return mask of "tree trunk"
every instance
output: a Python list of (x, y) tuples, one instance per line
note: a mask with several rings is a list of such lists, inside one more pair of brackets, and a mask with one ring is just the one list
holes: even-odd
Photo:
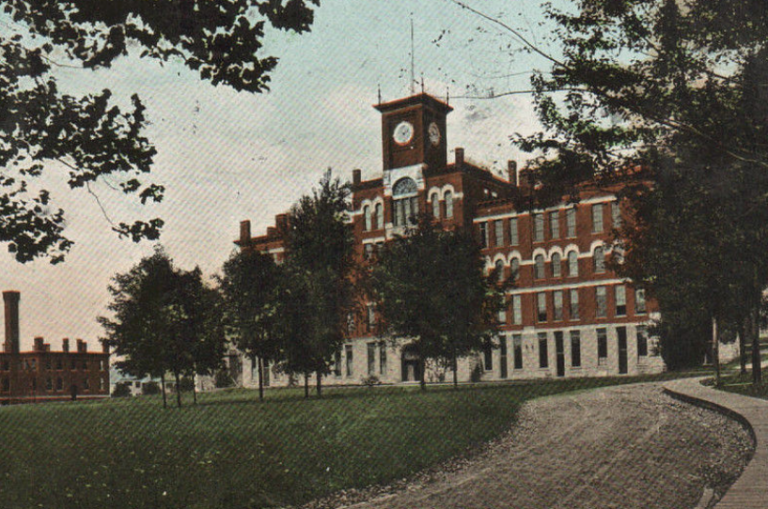
[(452, 357), (453, 382), (454, 388), (455, 389), (459, 388), (458, 387), (457, 364), (457, 356), (454, 350)]
[(717, 321), (716, 317), (712, 317), (712, 350), (713, 364), (715, 371), (715, 386), (718, 387), (721, 385), (721, 375), (720, 370), (719, 351), (719, 347), (718, 328)]
[(761, 360), (759, 338), (759, 306), (755, 306), (752, 312), (751, 329), (752, 327), (752, 364), (753, 384), (759, 384), (761, 381)]
[(316, 373), (317, 380), (316, 381), (316, 393), (318, 397), (322, 397), (322, 375), (319, 369)]
[(167, 402), (166, 387), (165, 378), (165, 374), (164, 372), (161, 376), (162, 398), (163, 396), (163, 408), (167, 408)]
[(196, 383), (195, 376), (193, 373), (192, 377), (193, 383), (193, 404), (196, 405), (197, 405), (197, 398)]
[(304, 395), (305, 399), (309, 398), (309, 383), (308, 379), (309, 373), (305, 372), (304, 375)]
[[(262, 358), (258, 357), (258, 375), (259, 397), (259, 401), (264, 401), (264, 393), (263, 378), (264, 374), (263, 372), (264, 368), (264, 364)], [(253, 358), (256, 359), (256, 357)]]
[(426, 389), (425, 376), (425, 361), (421, 355), (420, 353), (419, 357), (420, 373), (420, 389), (423, 391), (427, 390)]
[(174, 371), (174, 375), (176, 386), (176, 391), (177, 407), (181, 409), (182, 403), (181, 398), (180, 381), (180, 377), (178, 371)]
[(746, 318), (739, 321), (738, 327), (739, 345), (740, 375), (745, 375), (747, 372), (746, 339), (746, 329), (745, 324)]

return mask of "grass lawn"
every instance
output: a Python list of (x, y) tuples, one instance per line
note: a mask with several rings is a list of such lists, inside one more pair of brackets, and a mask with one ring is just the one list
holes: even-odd
[(200, 395), (198, 405), (164, 410), (159, 397), (1, 407), (0, 414), (0, 498), (3, 508), (185, 508), (259, 508), (301, 503), (343, 488), (359, 487), (403, 477), (465, 451), (502, 433), (514, 420), (518, 407), (528, 399), (557, 393), (641, 380), (636, 378), (588, 379), (521, 384), (464, 386), (454, 391), (447, 387), (431, 387), (425, 394), (412, 387), (328, 389), (322, 399), (305, 400), (297, 390), (272, 390), (265, 403), (258, 403), (256, 391), (238, 390)]

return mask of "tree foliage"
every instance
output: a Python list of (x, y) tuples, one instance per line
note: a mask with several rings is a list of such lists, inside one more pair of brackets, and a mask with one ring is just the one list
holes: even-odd
[(347, 315), (353, 306), (354, 292), (352, 238), (347, 222), (349, 186), (331, 178), (330, 170), (310, 195), (304, 195), (291, 210), (288, 219), (288, 228), (285, 234), (287, 260), (284, 265), (284, 283), (281, 295), (283, 323), (281, 329), (285, 335), (283, 345), (282, 366), (286, 372), (306, 375), (316, 373), (319, 393), (322, 376), (329, 372), (329, 365), (334, 355), (343, 346)]
[[(154, 378), (164, 377), (166, 372), (172, 373), (178, 387), (183, 376), (210, 375), (220, 366), (224, 347), (224, 333), (220, 316), (221, 308), (219, 293), (204, 284), (200, 270), (183, 271), (174, 267), (172, 260), (159, 249), (152, 256), (144, 258), (127, 273), (117, 274), (109, 288), (112, 300), (108, 308), (113, 314), (112, 318), (100, 317), (99, 320), (106, 332), (105, 340), (120, 360), (116, 364), (121, 371), (139, 378), (149, 375)], [(181, 393), (177, 390), (177, 403), (181, 407)]]
[(498, 276), (494, 273), (486, 277), (479, 246), (469, 234), (461, 231), (444, 231), (427, 217), (422, 217), (416, 227), (385, 245), (372, 271), (371, 282), (373, 293), (379, 303), (387, 331), (394, 337), (407, 340), (418, 354), (421, 362), (420, 381), (424, 387), (424, 368), (426, 360), (431, 359), (453, 367), (456, 381), (456, 359), (479, 350), (492, 340), (497, 327), (496, 317), (502, 303), (502, 289), (496, 283)]
[[(65, 234), (66, 218), (64, 211), (55, 207), (48, 189), (40, 188), (45, 176), (56, 167), (65, 168), (69, 188), (85, 188), (102, 179), (120, 192), (137, 197), (141, 203), (162, 201), (164, 186), (145, 181), (157, 152), (144, 134), (147, 123), (144, 104), (135, 94), (127, 111), (115, 105), (110, 90), (78, 97), (61, 93), (54, 73), (61, 64), (94, 69), (109, 67), (115, 60), (130, 53), (160, 61), (177, 60), (199, 73), (201, 79), (243, 91), (260, 92), (268, 88), (269, 75), (278, 62), (276, 57), (263, 55), (262, 43), (267, 25), (300, 33), (309, 30), (314, 15), (310, 4), (318, 5), (320, 0), (154, 1), (97, 2), (86, 0), (54, 2), (34, 0), (8, 0), (0, 2), (5, 29), (0, 38), (0, 166), (4, 170), (0, 180), (0, 242), (5, 242), (18, 261), (23, 262), (47, 255), (52, 263), (61, 262), (73, 243)], [(160, 218), (111, 225), (114, 231), (135, 240), (157, 238), (164, 223)]]
[(281, 343), (283, 338), (279, 331), (280, 321), (280, 300), (282, 280), (281, 271), (270, 255), (257, 251), (240, 251), (229, 258), (223, 267), (223, 275), (218, 279), (224, 302), (224, 318), (228, 336), (236, 347), (258, 364), (260, 397), (263, 398), (263, 369), (266, 362), (279, 360), (281, 355)]
[[(645, 284), (650, 294), (658, 299), (669, 330), (702, 330), (703, 317), (738, 321), (755, 309), (767, 278), (766, 263), (768, 204), (768, 146), (764, 142), (768, 127), (768, 95), (764, 85), (768, 80), (768, 12), (764, 2), (729, 0), (637, 0), (633, 1), (577, 0), (562, 9), (547, 5), (547, 16), (557, 24), (552, 39), (562, 50), (560, 54), (545, 54), (552, 63), (551, 74), (537, 73), (533, 78), (537, 110), (545, 131), (526, 137), (514, 137), (519, 146), (538, 155), (533, 164), (544, 187), (557, 188), (557, 194), (573, 192), (575, 185), (587, 179), (610, 183), (642, 168), (648, 183), (642, 190), (632, 186), (625, 195), (628, 207), (638, 212), (638, 221), (621, 231), (628, 254), (624, 272)], [(698, 337), (689, 337), (690, 345), (675, 344), (675, 337), (667, 338), (662, 354), (671, 366), (698, 362), (710, 335), (697, 332)]]

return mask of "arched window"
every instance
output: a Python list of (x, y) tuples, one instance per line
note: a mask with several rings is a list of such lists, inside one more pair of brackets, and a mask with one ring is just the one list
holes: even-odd
[(418, 189), (414, 180), (408, 177), (404, 177), (397, 181), (393, 187), (394, 222), (395, 226), (403, 226), (408, 223), (415, 224), (418, 214), (418, 199), (417, 195)]
[(504, 268), (502, 260), (497, 260), (495, 263), (495, 269), (497, 276), (497, 281), (500, 282), (503, 280), (504, 272)]
[(444, 196), (445, 204), (445, 218), (452, 218), (454, 214), (454, 209), (453, 196), (450, 191), (446, 191)]
[(439, 219), (440, 217), (440, 207), (439, 198), (437, 193), (433, 193), (430, 198), (432, 209), (432, 214), (435, 219)]
[(594, 273), (601, 273), (605, 272), (605, 257), (603, 247), (596, 247), (594, 251), (593, 259)]
[(370, 206), (366, 205), (363, 209), (364, 221), (364, 227), (365, 231), (370, 231), (372, 228), (372, 219)]
[(519, 277), (519, 269), (520, 263), (518, 258), (513, 258), (510, 263), (511, 271), (511, 276), (513, 279), (513, 281), (517, 281)]
[(534, 277), (536, 279), (545, 279), (545, 260), (543, 255), (540, 254), (535, 257), (534, 272), (535, 272)]
[(554, 253), (551, 258), (551, 265), (552, 277), (557, 278), (561, 277), (561, 257), (559, 253)]
[(570, 251), (568, 254), (568, 276), (573, 277), (578, 277), (578, 256), (576, 251)]
[(376, 229), (380, 229), (384, 228), (384, 221), (383, 206), (380, 202), (375, 205), (375, 209)]

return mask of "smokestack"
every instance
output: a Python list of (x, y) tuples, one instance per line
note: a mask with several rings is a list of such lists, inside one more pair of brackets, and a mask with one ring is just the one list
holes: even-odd
[(240, 222), (240, 243), (245, 244), (249, 242), (251, 238), (251, 224), (250, 220), (245, 220)]
[(69, 351), (69, 339), (67, 338), (63, 338), (62, 341), (62, 350), (64, 353), (68, 353)]
[(515, 186), (517, 186), (517, 165), (516, 161), (512, 160), (508, 160), (508, 181)]
[(464, 149), (461, 147), (456, 147), (455, 150), (455, 165), (458, 167), (463, 166), (464, 162)]
[(20, 292), (16, 291), (4, 291), (3, 295), (5, 307), (5, 352), (14, 353), (19, 353), (20, 336), (19, 323), (19, 310)]
[(359, 169), (354, 169), (352, 173), (353, 177), (353, 185), (359, 185), (361, 182), (361, 170)]

